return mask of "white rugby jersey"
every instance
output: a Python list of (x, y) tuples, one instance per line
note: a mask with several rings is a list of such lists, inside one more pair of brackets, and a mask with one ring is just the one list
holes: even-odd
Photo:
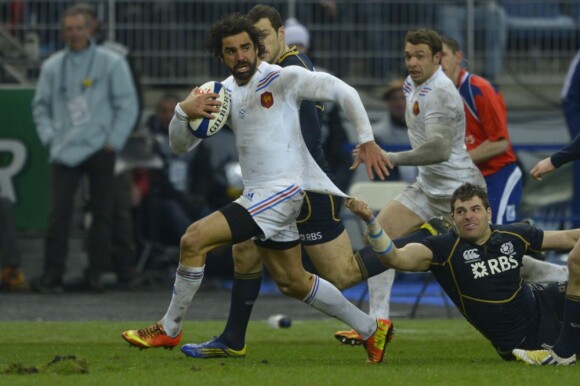
[[(299, 107), (302, 100), (333, 101), (338, 102), (357, 131), (360, 144), (374, 139), (370, 122), (362, 104), (354, 89), (336, 78), (324, 73), (315, 73), (298, 66), (283, 67), (262, 62), (254, 75), (246, 85), (238, 86), (232, 75), (222, 82), (231, 94), (228, 124), (232, 129), (236, 137), (236, 144), (245, 188), (270, 187), (274, 185), (286, 186), (292, 184), (299, 186), (304, 190), (323, 192), (341, 196), (347, 196), (338, 189), (316, 163), (308, 151), (301, 134), (299, 116)], [(173, 118), (170, 129), (172, 136), (172, 148), (186, 150), (200, 142), (183, 133), (187, 128), (187, 122)]]
[(422, 84), (416, 87), (409, 75), (405, 81), (404, 90), (406, 98), (406, 120), (410, 143), (413, 149), (423, 144), (430, 138), (428, 130), (429, 125), (441, 118), (450, 120), (452, 126), (449, 131), (451, 144), (451, 157), (447, 161), (430, 165), (418, 166), (419, 174), (417, 181), (426, 194), (434, 197), (451, 196), (454, 190), (464, 183), (469, 182), (485, 187), (485, 182), (479, 170), (472, 161), (466, 149), (465, 140), (465, 119), (463, 101), (457, 89), (450, 80), (439, 67), (432, 77)]

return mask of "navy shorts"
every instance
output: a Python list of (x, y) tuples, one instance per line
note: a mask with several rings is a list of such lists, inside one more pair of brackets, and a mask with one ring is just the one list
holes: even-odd
[(297, 219), (297, 224), (300, 236), (300, 241), (305, 245), (315, 245), (324, 243), (332, 240), (338, 237), (343, 232), (345, 228), (339, 214), (342, 206), (342, 199), (331, 195), (312, 192), (307, 191), (304, 200), (300, 213)]
[(531, 332), (517, 348), (526, 349), (539, 349), (553, 346), (557, 339), (562, 327), (564, 301), (567, 282), (550, 282), (552, 283), (541, 284), (535, 283), (530, 285), (535, 296), (537, 306), (539, 315), (535, 330)]

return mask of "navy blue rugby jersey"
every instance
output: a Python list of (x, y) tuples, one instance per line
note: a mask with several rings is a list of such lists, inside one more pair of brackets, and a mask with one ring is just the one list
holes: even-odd
[(540, 250), (543, 240), (543, 231), (527, 224), (515, 223), (506, 225), (491, 226), (492, 234), (485, 244), (480, 246), (459, 238), (456, 232), (452, 231), (440, 236), (429, 237), (421, 242), (433, 252), (433, 259), (430, 269), (442, 287), (468, 321), (493, 343), (504, 348), (513, 348), (521, 341), (536, 323), (537, 315), (537, 308), (532, 291), (521, 279), (520, 271), (523, 257), (527, 252)]

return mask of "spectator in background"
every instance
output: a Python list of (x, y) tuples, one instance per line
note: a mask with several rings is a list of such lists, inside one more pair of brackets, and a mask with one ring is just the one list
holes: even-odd
[[(575, 141), (580, 134), (580, 52), (579, 50), (571, 63), (567, 74), (565, 80), (561, 95), (563, 110), (571, 139)], [(573, 175), (576, 176), (573, 185), (574, 192), (578, 195), (580, 192), (580, 181), (577, 176), (580, 176), (580, 163), (573, 164)], [(572, 204), (572, 215), (576, 217), (580, 217), (580, 202), (577, 197)], [(560, 157), (564, 155), (565, 159), (571, 160), (565, 154), (559, 153), (553, 161), (560, 162), (564, 160)], [(565, 153), (569, 155), (570, 148), (565, 148)], [(580, 226), (580, 220), (574, 222), (575, 225)], [(552, 165), (557, 167), (560, 165)]]
[[(111, 261), (110, 268), (116, 272), (118, 285), (122, 287), (129, 287), (133, 278), (136, 253), (136, 244), (132, 208), (134, 183), (132, 170), (131, 166), (121, 160), (124, 155), (130, 156), (124, 148), (117, 158), (115, 167), (112, 236)], [(124, 58), (128, 62), (139, 103), (138, 116), (141, 116), (142, 106), (141, 90), (139, 78), (133, 64), (129, 49), (120, 43), (108, 40), (102, 29), (102, 24), (96, 8), (88, 3), (76, 3), (73, 8), (84, 13), (88, 21), (91, 35), (97, 44)], [(139, 124), (139, 119), (136, 119), (132, 132), (137, 131)]]
[[(382, 99), (385, 103), (386, 109), (385, 113), (380, 121), (373, 126), (373, 131), (378, 143), (383, 147), (390, 145), (409, 149), (410, 145), (407, 126), (405, 119), (406, 101), (403, 89), (404, 83), (404, 79), (395, 79), (387, 84), (382, 93)], [(414, 182), (418, 172), (416, 166), (396, 166), (388, 179), (397, 180), (401, 180), (409, 182)]]
[(503, 96), (490, 82), (479, 76), (470, 73), (460, 66), (464, 57), (458, 42), (451, 38), (444, 36), (441, 64), (444, 72), (458, 89), (463, 101), (466, 120), (466, 130), (465, 141), (469, 154), (473, 161), (477, 165), (485, 179), (492, 213), (492, 223), (497, 224), (507, 224), (518, 220), (517, 210), (522, 196), (522, 172), (517, 163), (516, 156), (511, 143), (507, 125), (507, 111)]
[(16, 222), (13, 210), (13, 205), (10, 200), (0, 195), (0, 265), (1, 269), (0, 276), (0, 291), (22, 291), (30, 288), (21, 269), (21, 255), (16, 230)]
[[(479, 5), (474, 7), (474, 20), (475, 42), (481, 42), (484, 47), (477, 47), (483, 50), (484, 65), (483, 66), (485, 76), (492, 84), (496, 81), (501, 69), (503, 57), (503, 52), (507, 43), (507, 38), (506, 15), (504, 9), (500, 6), (496, 0), (479, 1)], [(438, 6), (439, 29), (442, 35), (448, 36), (457, 41), (460, 47), (465, 47), (468, 21), (467, 8), (464, 0), (453, 2), (447, 2)]]
[(90, 207), (92, 218), (89, 233), (88, 252), (89, 266), (84, 275), (87, 289), (99, 292), (103, 290), (101, 275), (110, 254), (114, 192), (111, 188), (114, 182), (113, 170), (117, 153), (121, 151), (138, 117), (138, 99), (128, 64), (122, 57), (94, 44), (88, 20), (84, 12), (71, 7), (61, 16), (61, 31), (66, 47), (54, 54), (43, 63), (32, 106), (34, 121), (41, 141), (49, 150), (49, 161), (51, 165), (52, 189), (51, 212), (46, 236), (43, 275), (32, 283), (33, 290), (44, 293), (59, 293), (63, 291), (63, 279), (68, 251), (68, 241), (73, 209), (74, 195), (83, 176), (88, 176), (90, 192)]
[(307, 54), (310, 47), (310, 33), (308, 29), (295, 18), (289, 18), (284, 21), (285, 35), (285, 41), (288, 46), (295, 46), (299, 52)]
[(564, 114), (570, 135), (571, 140), (572, 139), (576, 138), (580, 132), (580, 50), (571, 62), (566, 76), (561, 94), (562, 105)]
[[(353, 174), (349, 169), (351, 162), (351, 157), (349, 152), (346, 147), (348, 143), (348, 136), (342, 124), (342, 119), (340, 115), (340, 110), (334, 102), (324, 102), (321, 130), (322, 134), (323, 149), (330, 169), (334, 177), (337, 187), (344, 191), (348, 190)], [(307, 55), (310, 47), (310, 34), (307, 28), (294, 18), (290, 18), (285, 21), (285, 41), (288, 46), (295, 46), (298, 51)], [(315, 71), (331, 73), (323, 68), (315, 66)]]
[[(118, 42), (108, 39), (102, 28), (102, 23), (100, 19), (96, 8), (92, 5), (88, 3), (76, 3), (73, 8), (85, 14), (88, 20), (91, 34), (97, 44), (121, 56), (126, 59), (130, 68), (134, 84), (137, 91), (139, 106), (139, 113), (141, 113), (143, 104), (142, 97), (140, 77), (135, 67), (133, 57), (130, 49), (126, 46)], [(138, 119), (135, 124), (138, 125)]]

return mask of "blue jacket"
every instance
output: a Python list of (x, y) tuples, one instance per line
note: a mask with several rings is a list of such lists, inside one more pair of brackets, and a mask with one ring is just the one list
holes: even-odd
[(563, 111), (569, 130), (572, 140), (578, 134), (580, 133), (580, 50), (571, 63), (567, 73), (561, 95)]
[[(72, 166), (76, 166), (107, 145), (112, 147), (117, 153), (122, 149), (138, 117), (138, 97), (126, 59), (92, 43), (87, 49), (76, 52), (65, 49), (57, 52), (43, 63), (35, 95), (32, 104), (33, 116), (39, 136), (43, 144), (49, 148), (49, 162)], [(74, 125), (70, 107), (72, 101), (78, 101), (79, 97), (86, 102), (88, 113), (87, 119), (80, 119)]]

